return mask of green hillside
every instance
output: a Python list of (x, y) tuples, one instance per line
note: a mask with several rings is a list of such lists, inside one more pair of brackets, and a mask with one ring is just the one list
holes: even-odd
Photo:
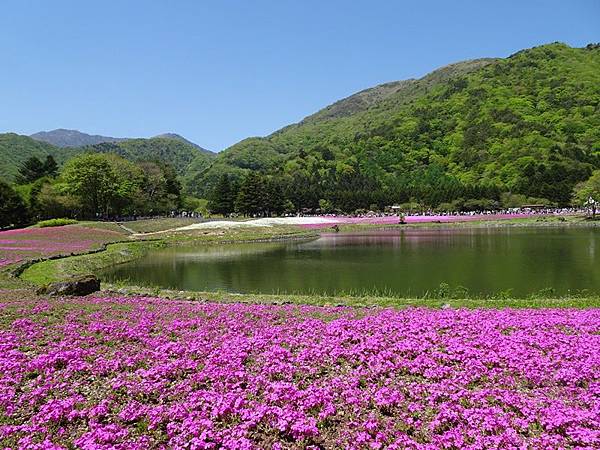
[(78, 154), (88, 152), (115, 153), (131, 161), (156, 160), (171, 164), (176, 170), (178, 174), (183, 176), (192, 162), (197, 159), (195, 168), (203, 161), (210, 161), (214, 154), (208, 151), (198, 148), (193, 144), (169, 137), (159, 137), (147, 139), (132, 139), (111, 143), (103, 143), (82, 147), (59, 148), (47, 143), (12, 133), (0, 134), (0, 176), (9, 181), (13, 181), (22, 163), (33, 155), (42, 159), (51, 153), (60, 165), (64, 164), (68, 159)]
[(202, 153), (206, 153), (210, 156), (214, 155), (213, 152), (202, 147), (197, 144), (190, 141), (182, 136), (175, 133), (165, 133), (152, 137), (155, 138), (164, 138), (178, 140), (194, 147), (200, 151)]
[(210, 159), (213, 154), (207, 151), (200, 150), (193, 144), (181, 140), (168, 137), (157, 137), (148, 139), (130, 139), (114, 143), (102, 143), (77, 149), (77, 152), (92, 152), (115, 153), (131, 161), (152, 160), (156, 160), (168, 163), (174, 167), (179, 175), (184, 175), (188, 167), (194, 159), (198, 158), (203, 159)]
[(4, 133), (0, 135), (0, 179), (7, 181), (12, 181), (16, 175), (21, 164), (29, 158), (35, 156), (43, 160), (47, 155), (52, 154), (58, 149), (51, 145), (44, 142), (37, 141), (29, 137), (20, 135), (13, 133)]
[(246, 139), (219, 154), (209, 168), (187, 176), (196, 179), (195, 187), (200, 195), (207, 195), (222, 173), (227, 173), (238, 179), (250, 170), (258, 170), (277, 178), (287, 185), (303, 185), (313, 193), (302, 199), (293, 199), (298, 206), (314, 206), (318, 198), (331, 198), (335, 201), (344, 196), (363, 196), (353, 202), (363, 204), (368, 201), (403, 202), (412, 199), (431, 206), (461, 198), (498, 198), (503, 191), (544, 198), (557, 203), (568, 203), (574, 183), (588, 178), (593, 168), (600, 168), (600, 49), (593, 45), (580, 49), (554, 43), (519, 52), (505, 59), (483, 59), (454, 64), (438, 70), (418, 80), (388, 83), (347, 98), (267, 137)]

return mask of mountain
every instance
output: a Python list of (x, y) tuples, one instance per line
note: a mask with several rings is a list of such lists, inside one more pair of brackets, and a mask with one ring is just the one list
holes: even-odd
[(92, 152), (115, 153), (129, 160), (135, 161), (150, 160), (157, 160), (171, 164), (175, 169), (179, 175), (183, 175), (187, 172), (188, 167), (195, 159), (204, 160), (210, 160), (215, 154), (207, 150), (202, 149), (184, 139), (179, 139), (171, 137), (155, 137), (147, 139), (143, 138), (125, 140), (113, 143), (102, 143), (84, 147), (76, 150), (79, 152)]
[(192, 142), (177, 134), (173, 133), (165, 133), (153, 137), (155, 138), (159, 138), (174, 139), (192, 146), (204, 153), (208, 153), (212, 154), (214, 153)]
[(0, 175), (4, 180), (12, 181), (24, 161), (33, 156), (43, 159), (51, 153), (60, 165), (70, 158), (82, 153), (91, 152), (115, 153), (131, 161), (156, 160), (171, 164), (181, 177), (187, 173), (189, 166), (195, 161), (194, 167), (198, 167), (203, 164), (207, 166), (215, 154), (209, 151), (199, 148), (195, 145), (184, 140), (168, 137), (159, 137), (147, 139), (124, 139), (117, 142), (105, 142), (79, 147), (58, 147), (45, 142), (36, 140), (30, 137), (9, 133), (0, 134)]
[(280, 199), (292, 202), (296, 209), (318, 207), (321, 199), (347, 210), (394, 203), (418, 202), (426, 206), (481, 199), (497, 201), (504, 195), (516, 194), (543, 202), (568, 204), (574, 184), (588, 178), (592, 171), (600, 167), (600, 45), (573, 48), (560, 42), (520, 51), (506, 58), (487, 58), (456, 63), (439, 69), (421, 78), (390, 82), (356, 93), (265, 137), (248, 138), (217, 154), (204, 151), (180, 136), (170, 134), (148, 139), (128, 139), (82, 146), (60, 148), (30, 138), (9, 133), (0, 135), (0, 174), (10, 181), (24, 160), (33, 155), (41, 157), (51, 153), (61, 162), (80, 152), (115, 152), (131, 160), (158, 159), (173, 164), (182, 178), (186, 192), (203, 197), (209, 196), (222, 174), (230, 174), (234, 185), (252, 171), (258, 171), (274, 181), (273, 189), (282, 189)]
[(417, 98), (430, 88), (451, 78), (466, 74), (494, 62), (493, 58), (484, 58), (456, 63), (440, 68), (420, 79), (412, 79), (390, 82), (366, 89), (334, 103), (317, 112), (303, 119), (298, 125), (305, 125), (326, 120), (351, 116), (364, 111), (390, 98), (401, 104), (405, 104)]
[(20, 166), (29, 158), (35, 156), (43, 160), (50, 154), (53, 154), (57, 148), (44, 142), (37, 141), (27, 136), (24, 136), (13, 133), (4, 133), (0, 135), (0, 179), (4, 181), (12, 181), (18, 172)]
[(31, 135), (30, 137), (36, 140), (48, 143), (57, 147), (79, 147), (108, 142), (116, 142), (124, 140), (124, 138), (119, 138), (96, 135), (90, 135), (76, 130), (60, 129), (56, 129), (51, 131), (42, 131)]
[(309, 203), (332, 194), (341, 185), (349, 186), (345, 195), (354, 195), (352, 186), (368, 185), (371, 191), (382, 192), (386, 202), (419, 201), (433, 206), (460, 198), (499, 197), (501, 193), (515, 193), (563, 204), (568, 203), (574, 184), (588, 177), (592, 170), (600, 167), (600, 48), (596, 45), (574, 49), (560, 42), (520, 51), (510, 57), (472, 60), (449, 65), (420, 78), (383, 84), (352, 95), (266, 137), (246, 139), (219, 153), (208, 167), (200, 167), (197, 173), (187, 173), (186, 178), (195, 180), (193, 191), (200, 196), (209, 195), (218, 178), (225, 173), (238, 180), (253, 169), (284, 181), (295, 180), (307, 190), (313, 189)]
[[(63, 129), (57, 129), (50, 131), (42, 131), (29, 136), (38, 141), (45, 142), (57, 147), (63, 148), (78, 147), (82, 147), (105, 143), (111, 143), (122, 142), (128, 140), (133, 140), (133, 138), (119, 138), (97, 135), (92, 135), (75, 130)], [(153, 137), (156, 138), (173, 139), (187, 144), (194, 147), (203, 152), (211, 152), (175, 133), (165, 133)]]

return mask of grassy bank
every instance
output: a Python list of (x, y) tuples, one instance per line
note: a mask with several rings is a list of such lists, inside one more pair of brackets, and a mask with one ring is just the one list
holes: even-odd
[(515, 298), (502, 294), (486, 296), (471, 296), (449, 297), (439, 291), (434, 291), (422, 297), (410, 297), (381, 295), (377, 293), (325, 295), (315, 293), (309, 295), (280, 293), (276, 294), (262, 294), (258, 293), (244, 294), (224, 292), (202, 292), (165, 289), (158, 287), (148, 287), (132, 286), (125, 282), (123, 283), (103, 283), (103, 291), (115, 295), (138, 295), (159, 297), (164, 298), (223, 303), (250, 303), (280, 305), (285, 304), (310, 305), (316, 306), (387, 307), (399, 308), (406, 307), (463, 308), (600, 308), (600, 296), (594, 295), (570, 295), (558, 297), (550, 296), (543, 292), (533, 294), (523, 298)]
[(37, 263), (24, 270), (19, 278), (36, 285), (44, 285), (53, 282), (63, 280), (75, 275), (94, 273), (104, 268), (134, 260), (144, 255), (150, 250), (165, 246), (161, 241), (141, 241), (139, 242), (133, 242), (110, 244), (106, 246), (106, 250), (96, 253), (92, 253), (57, 259), (49, 260)]

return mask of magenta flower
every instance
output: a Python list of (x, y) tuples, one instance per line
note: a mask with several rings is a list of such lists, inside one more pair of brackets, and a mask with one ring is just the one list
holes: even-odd
[(363, 309), (290, 306), (207, 304), (139, 297), (133, 298), (90, 297), (42, 301), (16, 299), (0, 303), (0, 444), (3, 448), (184, 449), (326, 448), (377, 449), (599, 448), (600, 436), (600, 309), (497, 310)]

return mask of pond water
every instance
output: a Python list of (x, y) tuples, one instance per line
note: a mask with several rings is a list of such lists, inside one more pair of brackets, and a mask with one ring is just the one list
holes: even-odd
[(327, 234), (309, 242), (234, 244), (170, 248), (154, 251), (140, 260), (111, 268), (102, 277), (108, 281), (125, 280), (132, 284), (185, 290), (208, 291), (219, 290), (244, 293), (354, 293), (377, 292), (420, 296), (438, 289), (442, 282), (454, 289), (464, 287), (472, 294), (496, 294), (510, 289), (514, 296), (524, 296), (549, 288), (560, 294), (585, 291), (600, 292), (600, 231), (592, 228), (502, 228), (413, 229), (367, 232)]

